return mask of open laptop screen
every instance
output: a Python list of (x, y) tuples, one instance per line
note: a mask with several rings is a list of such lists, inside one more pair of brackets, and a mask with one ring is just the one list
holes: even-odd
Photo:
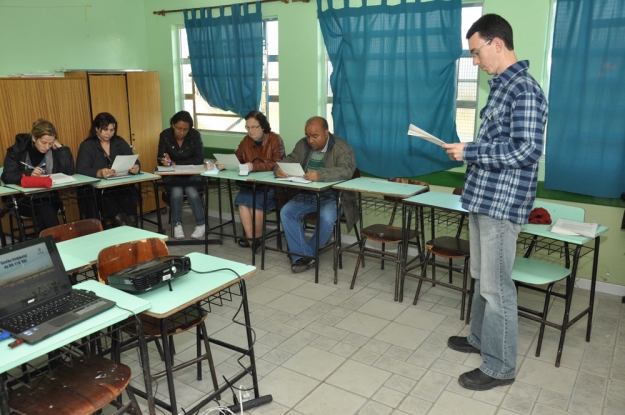
[(0, 249), (0, 318), (4, 317), (60, 295), (70, 292), (72, 288), (51, 235)]

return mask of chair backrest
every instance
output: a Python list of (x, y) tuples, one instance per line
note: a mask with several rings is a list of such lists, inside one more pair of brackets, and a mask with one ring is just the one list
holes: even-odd
[(140, 263), (156, 258), (169, 255), (168, 248), (164, 241), (159, 238), (148, 238), (146, 239), (128, 242), (108, 247), (101, 250), (98, 256), (98, 280), (103, 283), (108, 284), (108, 276), (122, 270)]
[(359, 178), (361, 177), (361, 173), (359, 169), (360, 168), (356, 168), (353, 174), (352, 179)]
[(427, 188), (425, 192), (430, 192), (430, 187), (428, 183), (426, 182), (411, 179), (403, 178), (389, 178), (388, 181), (401, 183), (408, 184), (425, 186)]
[(456, 187), (452, 192), (452, 194), (457, 195), (462, 195), (463, 191), (463, 188), (461, 187)]
[(584, 222), (585, 212), (583, 208), (577, 207), (561, 204), (549, 202), (544, 201), (536, 199), (534, 203), (533, 208), (541, 207), (548, 211), (550, 216), (553, 224), (559, 218), (570, 220)]
[(96, 219), (85, 219), (48, 228), (40, 232), (39, 236), (42, 237), (49, 235), (51, 235), (56, 243), (62, 242), (68, 240), (78, 237), (102, 231), (103, 229), (101, 222)]

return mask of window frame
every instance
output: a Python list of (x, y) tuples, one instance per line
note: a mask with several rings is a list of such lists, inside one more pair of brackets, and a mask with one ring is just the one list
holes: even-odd
[[(197, 92), (195, 82), (191, 81), (191, 92), (185, 93), (184, 65), (190, 65), (190, 58), (181, 56), (184, 49), (182, 43), (186, 36), (182, 36), (182, 32), (186, 30), (183, 24), (176, 27), (177, 44), (178, 48), (175, 52), (177, 57), (174, 73), (180, 87), (179, 102), (179, 107), (190, 111), (197, 129), (204, 132), (239, 136), (247, 133), (244, 128), (244, 118), (230, 111), (223, 111), (212, 107), (201, 98)], [(279, 20), (275, 17), (263, 18), (263, 71), (262, 75), (263, 89), (261, 96), (261, 102), (259, 110), (265, 114), (272, 127), (272, 131), (279, 132), (279, 115), (277, 120), (270, 120), (269, 107), (270, 103), (279, 103), (279, 68), (278, 71), (278, 77), (268, 78), (268, 67), (269, 63), (279, 63), (279, 53), (270, 55), (270, 51), (267, 44), (267, 25), (273, 22), (277, 25)], [(233, 119), (230, 129), (208, 129), (199, 127), (198, 116), (203, 117), (219, 116), (220, 117)], [(204, 112), (198, 113), (197, 99), (202, 99), (207, 107), (210, 108), (216, 112)], [(278, 83), (278, 95), (269, 95), (269, 84), (274, 81)], [(275, 40), (276, 45), (274, 49), (278, 50), (279, 32), (279, 25), (275, 28), (277, 36)], [(186, 100), (192, 102), (192, 110), (189, 110), (185, 104)], [(192, 71), (188, 74), (192, 79)], [(240, 124), (240, 130), (235, 129)]]

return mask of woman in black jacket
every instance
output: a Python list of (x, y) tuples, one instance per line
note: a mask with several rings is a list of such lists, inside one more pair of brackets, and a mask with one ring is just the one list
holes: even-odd
[[(35, 177), (48, 175), (54, 173), (74, 174), (74, 160), (70, 149), (59, 142), (56, 130), (52, 123), (43, 119), (39, 119), (33, 123), (30, 132), (16, 135), (15, 144), (8, 149), (4, 163), (4, 167), (1, 179), (5, 184), (20, 184), (23, 175)], [(38, 193), (33, 201), (30, 197), (18, 196), (18, 209), (21, 216), (32, 217), (34, 212), (35, 218), (36, 232), (59, 225), (58, 214), (61, 204), (58, 194), (55, 190), (54, 192)]]
[[(127, 142), (116, 134), (117, 120), (110, 114), (105, 112), (97, 115), (93, 120), (89, 135), (81, 144), (78, 153), (76, 165), (76, 173), (84, 175), (105, 179), (112, 176), (115, 172), (111, 168), (117, 155), (133, 155), (132, 150)], [(136, 190), (133, 186), (119, 186), (103, 193), (102, 200), (104, 214), (117, 226), (126, 225), (136, 227), (138, 222), (135, 199)], [(128, 172), (135, 175), (141, 169), (138, 159), (136, 163)]]
[[(204, 160), (204, 148), (200, 132), (193, 128), (193, 119), (188, 111), (178, 111), (170, 120), (171, 127), (162, 131), (159, 138), (157, 160), (159, 164), (164, 166), (187, 165), (201, 165)], [(183, 195), (186, 195), (196, 220), (196, 226), (191, 236), (194, 239), (205, 239), (205, 224), (204, 209), (199, 191), (203, 188), (203, 178), (199, 176), (190, 176), (186, 178), (188, 185), (167, 186), (167, 190), (170, 196), (170, 206), (172, 215), (173, 235), (175, 239), (185, 239), (182, 223), (182, 215)], [(164, 182), (175, 182), (176, 178), (165, 178)]]

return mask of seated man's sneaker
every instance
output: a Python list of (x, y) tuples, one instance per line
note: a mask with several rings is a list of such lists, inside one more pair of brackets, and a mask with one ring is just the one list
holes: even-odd
[(315, 259), (300, 258), (293, 263), (291, 268), (293, 273), (300, 273), (305, 271), (315, 264)]
[(182, 225), (180, 223), (176, 225), (175, 225), (173, 230), (174, 236), (173, 234), (174, 239), (181, 240), (179, 239), (184, 239), (185, 237)]
[(511, 385), (515, 380), (514, 378), (508, 379), (500, 379), (494, 378), (484, 373), (478, 368), (460, 375), (458, 381), (461, 386), (469, 390), (482, 391), (486, 391), (501, 386)]
[(448, 340), (448, 347), (453, 350), (465, 353), (481, 353), (480, 350), (475, 347), (468, 342), (467, 337), (451, 336)]
[(199, 225), (201, 226), (196, 226), (194, 231), (191, 236), (192, 239), (204, 239), (205, 235), (205, 225)]

